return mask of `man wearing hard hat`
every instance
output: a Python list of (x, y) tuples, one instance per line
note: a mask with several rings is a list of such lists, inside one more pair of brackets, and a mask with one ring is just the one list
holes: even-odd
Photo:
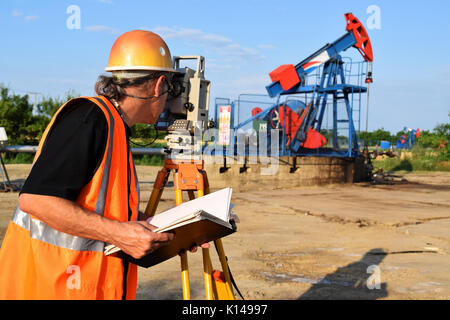
[(121, 35), (113, 45), (106, 70), (113, 73), (111, 77), (101, 76), (95, 87), (98, 96), (78, 98), (68, 101), (56, 112), (41, 139), (30, 174), (24, 185), (19, 198), (19, 203), (8, 227), (0, 252), (0, 299), (134, 299), (136, 295), (137, 277), (137, 266), (120, 257), (103, 255), (105, 245), (113, 244), (132, 257), (140, 258), (171, 241), (175, 235), (168, 233), (154, 233), (152, 226), (143, 221), (145, 217), (139, 210), (139, 190), (136, 172), (128, 142), (131, 126), (137, 123), (155, 124), (164, 107), (170, 86), (170, 75), (174, 72), (169, 49), (164, 41), (157, 35), (148, 31), (134, 30)]

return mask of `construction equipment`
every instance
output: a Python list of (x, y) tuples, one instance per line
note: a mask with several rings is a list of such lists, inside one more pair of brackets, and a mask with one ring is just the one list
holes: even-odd
[(416, 139), (419, 138), (420, 134), (420, 129), (417, 129), (417, 130), (405, 127), (403, 130), (403, 133), (399, 138), (396, 144), (396, 148), (399, 149), (410, 149), (414, 146), (416, 145)]
[[(195, 196), (200, 197), (210, 192), (207, 175), (203, 168), (202, 151), (202, 139), (197, 139), (205, 129), (209, 128), (212, 124), (208, 122), (209, 94), (210, 82), (204, 78), (205, 61), (203, 56), (184, 56), (182, 57), (174, 57), (174, 65), (177, 71), (173, 76), (172, 83), (174, 89), (168, 100), (164, 111), (158, 120), (156, 127), (160, 130), (168, 130), (166, 154), (164, 166), (159, 172), (155, 181), (151, 195), (146, 208), (145, 213), (150, 216), (154, 215), (169, 177), (171, 170), (173, 174), (176, 206), (183, 202), (182, 192), (187, 191), (190, 200), (194, 200)], [(233, 282), (221, 239), (214, 241), (221, 265), (223, 271), (213, 270), (209, 250), (202, 247), (206, 300), (234, 300), (235, 296), (232, 287)], [(183, 299), (188, 300), (190, 296), (188, 261), (188, 256), (187, 252), (181, 256), (181, 263)], [(180, 60), (197, 60), (196, 70), (186, 67), (180, 69)]]
[(7, 192), (16, 192), (20, 190), (20, 187), (10, 182), (9, 175), (8, 175), (6, 167), (3, 160), (1, 152), (4, 147), (6, 146), (6, 141), (7, 143), (8, 139), (5, 128), (0, 126), (0, 173), (2, 180), (2, 182), (0, 186), (0, 191)]
[[(359, 116), (361, 101), (361, 94), (368, 92), (368, 86), (372, 81), (372, 68), (373, 56), (371, 43), (368, 35), (361, 22), (349, 12), (345, 15), (347, 33), (332, 43), (326, 45), (296, 65), (283, 65), (270, 73), (272, 83), (266, 87), (269, 98), (275, 99), (275, 103), (271, 103), (269, 108), (262, 110), (260, 102), (256, 107), (255, 111), (251, 118), (232, 126), (233, 130), (237, 131), (253, 121), (267, 121), (268, 135), (269, 140), (271, 130), (280, 130), (280, 156), (333, 156), (354, 158), (359, 156)], [(349, 59), (341, 57), (340, 53), (354, 46), (364, 58), (364, 62), (354, 63)], [(230, 104), (238, 113), (244, 104), (241, 100)], [(216, 111), (228, 103), (216, 101)], [(329, 116), (331, 120), (331, 126), (325, 125)], [(356, 72), (352, 72), (352, 67), (357, 68)], [(357, 121), (358, 128), (354, 127)]]
[[(346, 29), (348, 32), (343, 36), (331, 44), (326, 45), (295, 66), (291, 65), (283, 65), (271, 72), (270, 75), (273, 83), (266, 87), (268, 92), (271, 97), (282, 94), (287, 94), (297, 92), (304, 92), (305, 86), (306, 75), (310, 73), (315, 69), (324, 64), (333, 65), (338, 68), (337, 64), (341, 64), (342, 61), (339, 53), (346, 50), (351, 47), (357, 48), (365, 60), (370, 63), (373, 61), (373, 56), (371, 44), (369, 37), (361, 22), (351, 13), (347, 13), (345, 16), (347, 23)], [(333, 77), (339, 76), (343, 69), (334, 69), (330, 67), (329, 70), (332, 73), (324, 72), (324, 75), (329, 75), (327, 84), (333, 81)], [(369, 71), (366, 83), (372, 83), (372, 78), (371, 71)], [(322, 85), (320, 90), (324, 90), (325, 81), (322, 81)]]
[(372, 173), (371, 185), (372, 184), (382, 184), (391, 185), (404, 183), (408, 183), (408, 180), (404, 178), (404, 177), (400, 175), (396, 175), (391, 172), (386, 172), (385, 173), (383, 169), (379, 169)]

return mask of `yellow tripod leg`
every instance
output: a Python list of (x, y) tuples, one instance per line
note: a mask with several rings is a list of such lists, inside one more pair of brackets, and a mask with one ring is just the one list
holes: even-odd
[[(209, 252), (209, 249), (205, 248), (202, 248), (203, 262), (204, 272), (205, 290), (206, 300), (214, 300), (214, 293), (212, 279), (212, 265)], [(191, 201), (195, 198), (194, 191), (192, 190), (188, 190), (188, 194)], [(199, 189), (201, 190), (197, 190), (197, 197), (200, 197), (204, 195), (204, 194), (203, 190)]]
[(163, 168), (163, 169), (159, 171), (153, 187), (153, 189), (145, 210), (145, 214), (151, 217), (155, 214), (157, 207), (159, 203), (169, 174), (170, 174), (170, 170)]
[(146, 208), (145, 210), (145, 214), (150, 217), (154, 216), (156, 211), (157, 206), (160, 200), (162, 195), (163, 189), (153, 189), (152, 193)]
[(212, 266), (209, 253), (209, 249), (202, 248), (203, 259), (204, 271), (205, 291), (206, 296), (206, 300), (214, 300), (213, 286), (212, 281)]
[[(232, 288), (231, 279), (228, 267), (228, 262), (227, 264), (225, 253), (221, 239), (217, 239), (219, 240), (214, 241), (217, 248), (218, 253), (220, 262), (223, 270), (223, 274), (225, 279), (225, 286), (227, 294), (229, 300), (236, 300)], [(205, 189), (205, 194), (210, 194), (210, 189), (209, 184), (206, 172), (203, 172)], [(221, 298), (225, 296), (222, 289), (221, 290), (222, 284), (216, 282), (217, 289), (216, 290)]]
[[(186, 252), (180, 257), (181, 263), (181, 272), (182, 282), (183, 296), (183, 300), (190, 300), (190, 291), (189, 274), (188, 261), (187, 252)], [(181, 204), (182, 202), (182, 190), (176, 189), (175, 192), (176, 204), (177, 206)]]
[(183, 300), (190, 300), (190, 291), (189, 272), (188, 265), (187, 252), (185, 252), (181, 257), (181, 270), (182, 282), (183, 296)]
[(230, 273), (229, 274), (228, 264), (225, 255), (224, 250), (221, 239), (217, 239), (219, 240), (214, 241), (217, 248), (218, 253), (220, 262), (222, 267), (225, 279), (226, 289), (227, 287), (228, 296), (230, 300), (235, 300), (234, 294), (232, 289)]
[[(204, 271), (205, 289), (206, 299), (209, 300), (213, 300), (214, 298), (214, 294), (211, 273), (212, 275), (212, 263), (210, 258), (209, 249), (209, 248), (204, 249), (203, 247), (202, 249), (203, 257)], [(205, 195), (203, 190), (198, 190), (197, 193), (197, 197), (201, 197)]]

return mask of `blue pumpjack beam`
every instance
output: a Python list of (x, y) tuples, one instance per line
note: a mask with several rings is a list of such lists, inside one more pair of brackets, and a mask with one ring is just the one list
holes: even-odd
[(276, 81), (267, 86), (266, 89), (270, 97), (275, 97), (281, 94), (290, 93), (296, 93), (296, 89), (300, 87), (302, 79), (305, 79), (306, 75), (310, 73), (328, 61), (335, 58), (342, 52), (355, 45), (357, 42), (353, 33), (348, 31), (346, 34), (331, 44), (328, 44), (298, 64), (294, 67), (300, 81), (296, 86), (287, 90), (283, 89), (279, 81)]

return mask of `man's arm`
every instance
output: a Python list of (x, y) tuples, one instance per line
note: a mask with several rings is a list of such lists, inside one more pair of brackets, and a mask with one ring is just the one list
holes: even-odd
[(126, 253), (137, 259), (141, 258), (160, 247), (168, 244), (175, 236), (171, 233), (155, 233), (150, 230), (155, 228), (143, 221), (120, 222), (106, 218), (96, 213), (84, 209), (74, 202), (58, 197), (22, 193), (19, 198), (19, 206), (22, 211), (29, 213), (58, 231), (85, 238), (102, 241), (116, 246), (122, 249)]

